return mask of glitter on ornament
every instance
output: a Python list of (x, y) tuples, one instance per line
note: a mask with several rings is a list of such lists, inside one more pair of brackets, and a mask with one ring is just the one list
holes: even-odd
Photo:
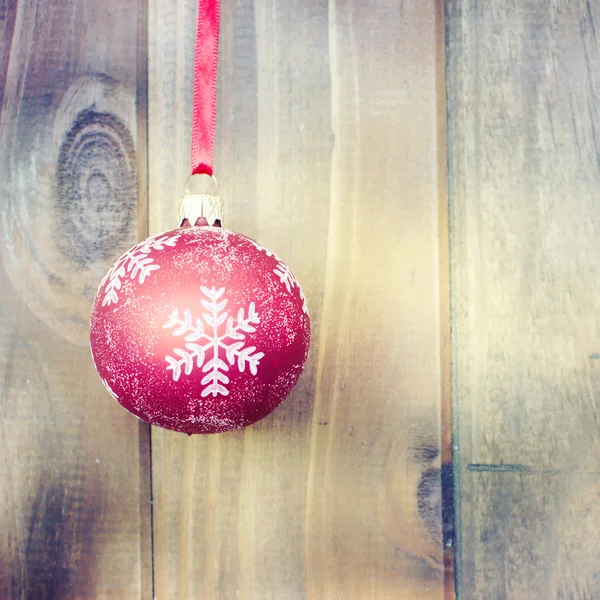
[(306, 314), (308, 314), (308, 308), (305, 297), (303, 293), (299, 282), (290, 269), (286, 264), (271, 251), (255, 242), (251, 240), (257, 249), (264, 252), (269, 256), (274, 256), (278, 262), (277, 266), (275, 267), (274, 272), (279, 277), (281, 282), (285, 284), (290, 293), (292, 287), (297, 287), (303, 301), (303, 309)]

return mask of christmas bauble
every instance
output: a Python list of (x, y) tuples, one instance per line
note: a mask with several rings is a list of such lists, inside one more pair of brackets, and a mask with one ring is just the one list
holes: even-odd
[(122, 255), (103, 279), (93, 305), (90, 324), (90, 342), (96, 368), (106, 388), (123, 407), (144, 421), (164, 428), (187, 433), (217, 433), (241, 428), (259, 420), (275, 409), (295, 386), (302, 371), (309, 348), (310, 322), (305, 299), (299, 284), (287, 265), (272, 252), (246, 236), (216, 227), (208, 226), (176, 229), (147, 239)]

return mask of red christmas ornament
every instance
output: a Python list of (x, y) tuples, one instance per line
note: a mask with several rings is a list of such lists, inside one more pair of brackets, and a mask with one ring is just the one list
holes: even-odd
[(287, 265), (269, 250), (243, 235), (216, 227), (191, 227), (173, 230), (147, 239), (121, 256), (102, 281), (93, 305), (91, 317), (91, 348), (97, 370), (107, 389), (123, 407), (144, 421), (164, 428), (187, 433), (217, 433), (237, 429), (258, 421), (276, 408), (294, 387), (302, 371), (309, 348), (310, 323), (305, 300), (299, 284)]
[[(274, 410), (297, 384), (309, 350), (310, 324), (306, 303), (298, 281), (284, 262), (250, 238), (220, 228), (222, 213), (220, 199), (213, 193), (189, 192), (183, 200), (180, 224), (192, 225), (149, 238), (121, 256), (103, 279), (93, 305), (90, 326), (91, 349), (96, 368), (107, 390), (130, 412), (150, 424), (185, 433), (217, 433), (237, 429), (256, 422)], [(192, 127), (192, 176), (213, 175), (219, 19), (219, 0), (199, 0)]]

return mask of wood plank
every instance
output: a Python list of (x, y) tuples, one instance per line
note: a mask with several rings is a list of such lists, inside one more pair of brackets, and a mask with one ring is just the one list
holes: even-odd
[(600, 597), (600, 510), (596, 499), (600, 488), (600, 365), (599, 361), (600, 272), (597, 267), (600, 247), (598, 132), (600, 116), (596, 100), (600, 87), (600, 61), (596, 33), (600, 17), (598, 3), (528, 0), (524, 2), (449, 3), (448, 28), (449, 145), (452, 218), (452, 285), (454, 357), (454, 392), (456, 403), (460, 509), (457, 521), (460, 533), (457, 575), (460, 598), (555, 599), (584, 599)]
[(0, 0), (0, 72), (3, 76), (0, 79), (0, 98), (4, 98), (4, 91), (8, 61), (10, 53), (10, 47), (13, 35), (16, 16), (16, 2), (9, 3), (8, 0)]
[[(151, 595), (148, 471), (140, 470), (140, 458), (148, 463), (147, 430), (111, 400), (96, 375), (87, 346), (89, 310), (100, 279), (113, 260), (136, 240), (137, 174), (145, 159), (145, 144), (136, 120), (145, 121), (144, 106), (136, 107), (136, 89), (144, 89), (145, 51), (138, 52), (136, 29), (145, 30), (145, 8), (141, 1), (124, 5), (116, 0), (99, 3), (90, 0), (30, 1), (0, 1), (3, 96), (0, 137), (0, 408), (0, 516), (0, 597), (5, 598), (137, 598)], [(139, 132), (143, 142), (136, 156)]]
[[(223, 1), (222, 6), (216, 161), (216, 173), (226, 205), (226, 226), (252, 236), (284, 257), (301, 280), (312, 311), (313, 345), (306, 371), (293, 395), (267, 419), (239, 433), (193, 438), (153, 429), (155, 577), (157, 598), (411, 598), (443, 599), (440, 431), (442, 404), (441, 295), (438, 238), (445, 208), (439, 177), (439, 110), (446, 106), (438, 103), (440, 4), (433, 2), (259, 2)], [(177, 203), (187, 176), (195, 0), (150, 3), (149, 184), (151, 233), (175, 226)]]

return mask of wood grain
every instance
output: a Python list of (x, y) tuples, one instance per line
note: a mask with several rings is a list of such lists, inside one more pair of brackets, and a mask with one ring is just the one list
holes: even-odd
[(452, 212), (452, 276), (454, 383), (457, 420), (460, 549), (457, 570), (460, 598), (590, 599), (600, 597), (600, 398), (599, 353), (600, 273), (597, 267), (600, 248), (600, 221), (597, 201), (600, 188), (597, 135), (600, 119), (596, 98), (600, 88), (600, 58), (597, 39), (600, 11), (597, 3), (528, 0), (520, 3), (490, 2), (453, 2), (448, 5), (449, 56), (448, 61), (450, 185)]
[[(111, 400), (95, 373), (87, 347), (89, 310), (99, 281), (110, 263), (137, 238), (137, 210), (138, 160), (145, 160), (145, 142), (137, 120), (145, 122), (144, 105), (136, 105), (137, 89), (145, 90), (145, 46), (138, 57), (137, 26), (143, 31), (147, 15), (142, 2), (70, 0), (37, 2), (9, 0), (0, 3), (0, 32), (2, 99), (0, 142), (0, 394), (0, 537), (0, 598), (137, 598), (150, 595), (149, 500), (147, 430)], [(141, 133), (141, 153), (136, 151)]]
[[(439, 246), (444, 240), (445, 195), (439, 167), (446, 162), (439, 142), (445, 105), (440, 84), (440, 4), (433, 2), (254, 2), (222, 1), (215, 172), (226, 204), (225, 225), (254, 237), (286, 259), (302, 282), (312, 312), (313, 346), (305, 373), (291, 397), (268, 418), (244, 431), (213, 437), (190, 438), (153, 429), (155, 595), (159, 598), (327, 599), (332, 598), (443, 598), (441, 436), (444, 359), (441, 347), (445, 323), (440, 303), (444, 288)], [(175, 227), (178, 202), (188, 174), (195, 2), (191, 0), (150, 2), (149, 157), (150, 233)]]

